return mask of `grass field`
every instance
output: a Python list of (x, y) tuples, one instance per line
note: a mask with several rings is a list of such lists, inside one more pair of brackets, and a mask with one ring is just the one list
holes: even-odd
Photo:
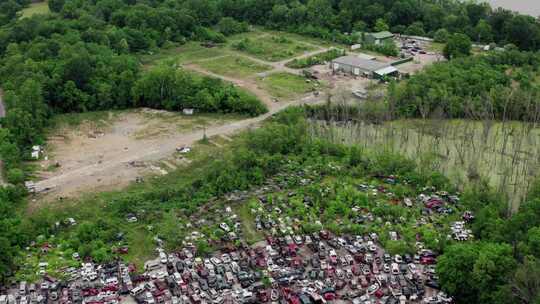
[(445, 44), (436, 42), (433, 42), (428, 44), (427, 50), (433, 52), (442, 53), (445, 46)]
[(254, 38), (249, 36), (238, 41), (237, 39), (230, 44), (232, 49), (239, 51), (263, 60), (274, 62), (292, 58), (293, 57), (300, 55), (308, 51), (312, 51), (316, 49), (315, 47), (281, 35), (262, 34)]
[(526, 193), (530, 184), (538, 175), (537, 170), (540, 166), (540, 152), (537, 148), (540, 138), (540, 128), (517, 122), (504, 123), (496, 122), (479, 122), (459, 120), (426, 121), (416, 120), (399, 120), (376, 125), (365, 123), (333, 124), (326, 126), (320, 123), (312, 123), (312, 130), (314, 135), (323, 137), (339, 143), (356, 144), (368, 149), (379, 149), (383, 151), (391, 151), (403, 154), (415, 160), (422, 166), (442, 172), (462, 187), (479, 180), (484, 180), (508, 196), (514, 210), (518, 207), (519, 203)]
[(318, 87), (317, 85), (312, 82), (306, 82), (306, 78), (300, 76), (282, 72), (283, 73), (277, 73), (271, 74), (263, 78), (263, 77), (258, 78), (257, 81), (260, 87), (265, 90), (271, 95), (276, 98), (281, 99), (291, 99), (307, 93), (312, 91)]
[(243, 78), (247, 77), (252, 76), (257, 73), (268, 71), (270, 67), (239, 56), (229, 55), (231, 56), (219, 57), (209, 60), (200, 61), (196, 62), (196, 64), (207, 70), (220, 75)]
[(48, 4), (45, 0), (44, 2), (33, 3), (29, 5), (29, 7), (22, 10), (22, 13), (21, 17), (23, 18), (30, 17), (33, 15), (38, 14), (46, 14), (50, 13), (49, 6), (48, 8)]
[(154, 65), (166, 60), (174, 60), (179, 63), (187, 63), (199, 60), (217, 57), (225, 54), (223, 47), (218, 46), (211, 48), (201, 46), (199, 42), (190, 42), (185, 45), (163, 49), (156, 53), (142, 56), (140, 58), (142, 65)]

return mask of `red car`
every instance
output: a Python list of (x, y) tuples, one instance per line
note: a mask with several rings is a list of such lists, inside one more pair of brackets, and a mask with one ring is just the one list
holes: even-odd
[(87, 289), (83, 290), (83, 295), (84, 297), (95, 296), (99, 294), (99, 291), (97, 289), (91, 288), (89, 289)]
[(129, 250), (130, 249), (126, 246), (125, 246), (118, 248), (117, 251), (118, 254), (127, 254)]
[(327, 240), (329, 239), (329, 232), (325, 230), (321, 230), (319, 234), (322, 239)]
[(432, 265), (436, 263), (436, 259), (434, 257), (430, 256), (424, 256), (420, 258), (420, 263), (424, 265)]
[(106, 291), (112, 291), (114, 292), (118, 291), (118, 287), (114, 285), (110, 285), (103, 287), (103, 289), (101, 290)]
[(301, 304), (301, 302), (299, 298), (297, 296), (293, 295), (288, 299), (288, 303), (291, 304)]
[(328, 292), (323, 295), (325, 296), (323, 296), (326, 301), (332, 301), (336, 300), (337, 296), (335, 293), (331, 292)]
[(297, 249), (297, 245), (293, 243), (292, 243), (288, 245), (288, 251), (289, 255), (294, 257), (295, 255), (296, 257)]
[(264, 303), (269, 301), (270, 299), (269, 295), (267, 290), (261, 289), (263, 290), (259, 290), (258, 295), (258, 297), (259, 301)]
[(257, 259), (257, 266), (261, 268), (265, 268), (267, 267), (267, 263), (265, 258), (263, 257), (261, 257)]

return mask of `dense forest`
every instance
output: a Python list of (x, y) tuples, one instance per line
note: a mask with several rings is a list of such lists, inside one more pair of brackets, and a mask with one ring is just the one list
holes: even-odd
[(537, 122), (540, 117), (540, 87), (537, 81), (537, 76), (540, 65), (540, 57), (538, 53), (509, 50), (491, 52), (485, 55), (480, 55), (456, 58), (448, 62), (438, 63), (411, 77), (408, 81), (390, 86), (389, 95), (389, 105), (395, 117), (449, 118), (491, 119), (504, 120), (518, 120), (532, 122)]
[[(219, 81), (191, 75), (164, 67), (144, 72), (136, 56), (175, 43), (184, 43), (189, 40), (223, 42), (227, 35), (248, 30), (248, 23), (351, 44), (355, 38), (354, 32), (388, 30), (398, 33), (432, 36), (443, 42), (452, 34), (460, 33), (475, 41), (505, 45), (511, 44), (523, 51), (537, 51), (540, 46), (540, 26), (534, 18), (499, 9), (493, 11), (488, 5), (435, 0), (316, 0), (287, 2), (274, 0), (187, 0), (153, 1), (121, 0), (75, 1), (49, 0), (51, 14), (19, 19), (19, 12), (28, 2), (8, 0), (0, 3), (0, 80), (8, 112), (0, 130), (0, 155), (6, 164), (8, 180), (17, 185), (0, 189), (0, 273), (5, 280), (15, 267), (15, 258), (25, 246), (39, 234), (52, 235), (50, 228), (56, 219), (49, 212), (23, 219), (16, 211), (23, 203), (24, 191), (20, 184), (25, 178), (22, 163), (31, 145), (43, 142), (43, 132), (49, 118), (58, 113), (79, 112), (145, 106), (175, 110), (188, 106), (204, 111), (233, 112), (256, 115), (266, 111), (257, 99)], [(479, 214), (474, 230), (479, 240), (471, 244), (450, 246), (440, 264), (443, 288), (465, 302), (483, 302), (514, 303), (527, 296), (531, 304), (539, 292), (513, 297), (507, 290), (530, 290), (527, 281), (520, 280), (523, 272), (533, 272), (538, 279), (540, 266), (533, 256), (539, 253), (540, 195), (534, 191), (518, 213), (509, 218), (502, 210), (501, 202), (486, 189), (475, 189), (468, 194), (471, 208)], [(297, 154), (313, 162), (330, 156), (345, 166), (384, 169), (387, 173), (414, 174), (401, 169), (402, 158), (377, 163), (363, 158), (360, 163), (356, 150), (313, 143), (307, 138), (298, 116), (285, 116), (278, 122), (253, 134), (235, 156), (214, 162), (214, 168), (187, 185), (123, 197), (119, 208), (134, 202), (171, 202), (170, 206), (178, 207), (178, 195), (191, 203), (182, 206), (193, 209), (210, 195), (219, 195), (237, 188), (244, 188), (276, 172), (289, 156)], [(493, 96), (494, 113), (500, 113), (504, 101), (496, 90), (508, 86), (519, 76), (521, 95), (538, 96), (537, 89), (523, 81), (539, 66), (537, 56), (523, 53), (523, 62), (513, 62), (503, 56), (489, 56), (481, 60), (466, 58), (435, 66), (394, 91), (395, 107), (405, 115), (416, 116), (432, 115), (439, 108), (450, 116), (461, 116), (468, 111), (479, 112), (486, 97)], [(95, 231), (94, 236), (106, 240), (112, 230), (109, 222), (96, 222), (89, 230)], [(518, 104), (515, 116), (524, 119), (531, 104)], [(166, 95), (152, 90), (156, 82), (168, 84)], [(512, 67), (526, 67), (518, 73), (505, 73)], [(492, 265), (509, 263), (502, 271), (494, 270)], [(459, 103), (465, 98), (470, 99), (470, 108)], [(446, 102), (440, 105), (434, 102), (444, 95)], [(420, 89), (419, 84), (431, 86), (429, 90)], [(113, 210), (124, 216), (126, 209)], [(512, 95), (513, 100), (520, 101), (519, 95)], [(462, 89), (463, 82), (473, 84)], [(455, 76), (455, 83), (445, 81)], [(415, 102), (408, 103), (412, 95)], [(80, 236), (81, 243), (88, 240)]]

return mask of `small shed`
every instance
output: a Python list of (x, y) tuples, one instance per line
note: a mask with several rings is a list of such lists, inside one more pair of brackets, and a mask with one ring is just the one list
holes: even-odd
[(371, 33), (366, 33), (364, 36), (364, 42), (368, 44), (373, 44), (377, 45), (382, 44), (386, 42), (392, 41), (393, 37), (394, 39), (394, 34), (391, 33), (387, 31), (383, 31), (379, 32)]

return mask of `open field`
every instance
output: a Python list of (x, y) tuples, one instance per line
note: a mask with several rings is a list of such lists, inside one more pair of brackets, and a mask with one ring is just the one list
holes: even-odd
[(331, 123), (313, 122), (312, 131), (314, 135), (321, 136), (336, 142), (360, 145), (366, 148), (401, 153), (418, 161), (419, 164), (442, 172), (462, 186), (483, 179), (507, 196), (512, 202), (512, 208), (515, 210), (526, 193), (531, 183), (538, 174), (540, 166), (540, 151), (536, 148), (540, 142), (540, 128), (517, 122), (504, 123), (498, 122), (475, 122), (460, 120), (425, 121), (417, 120), (400, 120), (377, 125), (362, 123)]
[(154, 65), (166, 60), (173, 60), (179, 63), (185, 63), (203, 59), (207, 59), (225, 55), (227, 54), (222, 46), (218, 46), (211, 48), (201, 46), (199, 42), (190, 42), (183, 45), (160, 50), (157, 53), (144, 55), (140, 57), (142, 64), (147, 65)]
[(265, 34), (254, 38), (245, 38), (239, 41), (236, 41), (231, 44), (231, 47), (236, 50), (263, 60), (274, 62), (292, 58), (306, 52), (317, 50), (314, 46), (303, 43), (283, 36)]
[(50, 12), (47, 1), (42, 2), (32, 3), (31, 3), (28, 8), (23, 9), (21, 17), (23, 18), (30, 17), (33, 15), (38, 14), (46, 14), (50, 13)]
[[(190, 116), (186, 116), (176, 113), (146, 109), (141, 110), (110, 113), (108, 117), (103, 117), (103, 111), (95, 115), (97, 119), (81, 121), (80, 125), (76, 126), (60, 123), (49, 135), (46, 151), (47, 160), (40, 161), (40, 170), (37, 174), (37, 179), (45, 182), (44, 187), (49, 187), (56, 198), (76, 194), (80, 189), (97, 188), (104, 190), (127, 185), (138, 177), (150, 174), (166, 174), (167, 170), (173, 169), (185, 162), (182, 157), (168, 164), (169, 169), (161, 168), (158, 160), (165, 158), (160, 154), (143, 158), (136, 161), (129, 159), (133, 155), (148, 150), (158, 150), (164, 146), (170, 147), (171, 153), (178, 146), (192, 144), (193, 142), (182, 142), (183, 135), (191, 135), (194, 141), (202, 138), (203, 128), (211, 128), (239, 120), (241, 116), (231, 115), (205, 114)], [(113, 169), (95, 173), (91, 170), (112, 160), (118, 160), (117, 165), (122, 166), (122, 170)], [(80, 173), (69, 179), (56, 192), (54, 179), (72, 172)], [(54, 166), (58, 161), (59, 167)]]
[(225, 76), (245, 78), (252, 76), (257, 73), (259, 73), (270, 70), (271, 67), (254, 61), (246, 58), (231, 55), (231, 56), (218, 57), (213, 59), (207, 60), (203, 60), (196, 62), (197, 65), (211, 72)]
[(305, 77), (287, 73), (275, 73), (264, 77), (260, 77), (257, 81), (261, 88), (268, 92), (272, 97), (280, 99), (291, 99), (315, 90), (320, 86), (315, 84), (314, 82), (307, 82)]
[[(325, 99), (322, 95), (317, 97), (304, 98), (289, 102), (275, 103), (266, 114), (253, 118), (244, 118), (233, 116), (216, 114), (187, 117), (177, 113), (147, 109), (143, 109), (121, 113), (105, 121), (91, 121), (76, 127), (70, 126), (65, 128), (59, 127), (49, 134), (46, 150), (47, 159), (39, 162), (40, 170), (35, 178), (37, 190), (43, 192), (28, 207), (30, 212), (39, 207), (42, 202), (62, 200), (66, 197), (77, 197), (91, 191), (99, 192), (126, 187), (138, 178), (166, 174), (190, 163), (191, 156), (198, 156), (195, 152), (180, 154), (175, 151), (178, 147), (195, 145), (206, 135), (210, 140), (209, 144), (217, 146), (224, 145), (217, 137), (227, 138), (239, 131), (255, 126), (270, 116), (291, 105), (316, 104)], [(49, 168), (57, 162), (61, 166), (53, 170)]]

